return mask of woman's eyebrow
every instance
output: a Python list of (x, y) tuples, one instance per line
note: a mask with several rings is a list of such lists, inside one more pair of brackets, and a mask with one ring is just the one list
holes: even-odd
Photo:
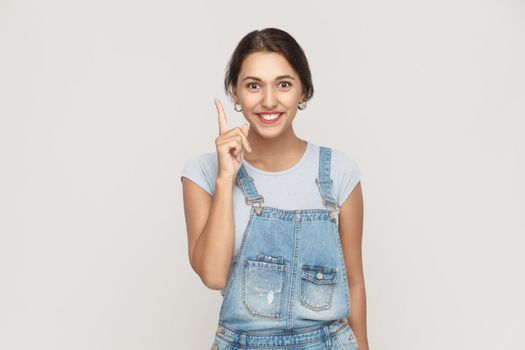
[[(293, 76), (289, 75), (281, 75), (277, 77), (276, 76), (275, 80), (279, 80), (281, 79), (288, 78), (294, 80), (296, 79)], [(243, 78), (242, 81), (250, 79), (258, 81), (263, 81), (260, 78), (251, 76), (247, 76)]]

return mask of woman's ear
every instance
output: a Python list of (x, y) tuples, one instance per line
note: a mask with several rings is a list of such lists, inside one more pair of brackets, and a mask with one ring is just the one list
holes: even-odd
[(236, 103), (234, 102), (238, 101), (237, 91), (235, 86), (233, 86), (231, 92), (232, 90), (232, 94), (233, 102)]
[(301, 96), (299, 101), (301, 102), (305, 100), (306, 94), (306, 93), (303, 87), (301, 87)]

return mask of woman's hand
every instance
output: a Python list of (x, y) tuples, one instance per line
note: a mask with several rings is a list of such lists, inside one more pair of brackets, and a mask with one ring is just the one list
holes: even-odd
[(252, 150), (247, 139), (249, 128), (249, 124), (245, 124), (240, 127), (236, 127), (227, 131), (227, 121), (222, 104), (218, 99), (215, 99), (215, 104), (218, 114), (219, 134), (215, 141), (218, 160), (218, 178), (227, 178), (233, 180), (236, 176), (237, 172), (240, 168), (242, 159), (244, 159), (244, 151), (252, 152)]

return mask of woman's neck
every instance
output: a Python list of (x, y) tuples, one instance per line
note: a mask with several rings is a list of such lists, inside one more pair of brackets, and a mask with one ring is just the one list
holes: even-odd
[(294, 165), (301, 159), (305, 152), (307, 147), (307, 142), (293, 135), (293, 137), (277, 139), (266, 139), (254, 137), (247, 137), (253, 151), (251, 152), (244, 152), (244, 159), (253, 166), (265, 171), (276, 172), (288, 169)]

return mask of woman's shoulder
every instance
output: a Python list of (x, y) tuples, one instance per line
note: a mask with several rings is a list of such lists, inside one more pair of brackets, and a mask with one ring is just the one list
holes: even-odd
[(209, 193), (209, 194), (214, 195), (215, 189), (215, 181), (218, 169), (216, 152), (201, 152), (186, 159), (183, 166), (180, 174), (180, 178), (185, 177), (197, 184)]
[(331, 173), (330, 175), (334, 182), (334, 193), (340, 206), (341, 206), (351, 193), (355, 187), (361, 180), (361, 172), (360, 167), (356, 158), (352, 152), (335, 147), (325, 146), (331, 148)]
[(346, 167), (358, 167), (358, 163), (355, 157), (354, 158), (354, 154), (348, 151), (337, 148), (332, 148), (332, 162), (336, 165), (343, 165)]

